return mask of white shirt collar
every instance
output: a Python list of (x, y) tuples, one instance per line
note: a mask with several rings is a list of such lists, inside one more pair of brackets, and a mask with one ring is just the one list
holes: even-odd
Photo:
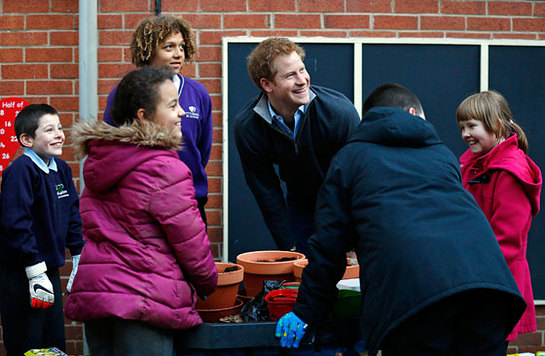
[(41, 170), (47, 174), (49, 174), (49, 170), (57, 171), (57, 165), (55, 160), (53, 156), (50, 159), (49, 164), (46, 164), (34, 151), (29, 148), (25, 147), (24, 150), (24, 155), (29, 157)]
[(185, 78), (180, 74), (175, 74), (173, 77), (173, 81), (176, 87), (178, 92), (178, 96), (180, 96), (182, 92), (185, 82)]

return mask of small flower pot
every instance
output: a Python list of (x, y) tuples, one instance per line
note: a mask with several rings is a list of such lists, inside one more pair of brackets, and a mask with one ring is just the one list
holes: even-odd
[(205, 300), (198, 298), (196, 306), (197, 310), (211, 310), (231, 307), (235, 305), (240, 282), (242, 282), (244, 273), (244, 267), (238, 264), (218, 262), (216, 262), (216, 267), (218, 271), (218, 282), (216, 291), (209, 296)]
[(300, 285), (300, 282), (286, 282), (279, 288), (282, 289), (298, 289)]
[(213, 309), (205, 309), (201, 310), (197, 309), (198, 312), (203, 322), (217, 322), (222, 318), (227, 316), (239, 314), (242, 308), (243, 304), (242, 300), (236, 299), (235, 305), (230, 307)]
[(268, 293), (265, 297), (269, 311), (271, 320), (278, 320), (284, 315), (290, 312), (293, 308), (296, 302), (298, 291), (298, 289), (276, 289)]
[(351, 263), (351, 259), (347, 258), (347, 266), (344, 274), (342, 278), (343, 279), (350, 279), (359, 278), (360, 267), (359, 264), (352, 265)]
[(254, 297), (263, 289), (263, 281), (267, 280), (286, 281), (291, 282), (295, 280), (293, 273), (293, 266), (295, 261), (306, 258), (303, 254), (297, 252), (274, 250), (270, 251), (256, 251), (239, 254), (236, 262), (244, 267), (244, 284), (247, 297)]
[[(342, 279), (348, 279), (359, 278), (359, 265), (351, 265), (349, 257), (347, 260), (347, 266), (344, 274)], [(295, 280), (301, 282), (303, 269), (308, 265), (308, 259), (303, 259), (301, 260), (297, 260), (294, 264), (294, 268), (293, 272), (294, 274)]]
[(245, 304), (252, 300), (254, 298), (252, 297), (246, 296), (245, 292), (244, 290), (243, 294), (240, 294), (240, 290), (238, 295), (237, 293), (237, 299), (239, 299)]
[(302, 274), (304, 267), (308, 264), (308, 260), (306, 259), (300, 259), (302, 260), (297, 260), (294, 264), (294, 269), (293, 273), (296, 281), (301, 282), (302, 280)]

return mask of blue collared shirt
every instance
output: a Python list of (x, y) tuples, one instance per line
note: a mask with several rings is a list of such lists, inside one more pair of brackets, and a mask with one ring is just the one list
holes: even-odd
[(271, 105), (269, 100), (267, 100), (269, 112), (273, 120), (273, 125), (285, 133), (294, 138), (295, 138), (302, 118), (307, 109), (307, 105), (303, 105), (299, 106), (294, 114), (294, 130), (292, 131), (284, 122), (283, 117), (275, 113)]
[(26, 147), (24, 148), (24, 152), (23, 154), (29, 157), (44, 173), (49, 174), (49, 170), (57, 171), (57, 165), (55, 159), (51, 157), (48, 165), (31, 149)]

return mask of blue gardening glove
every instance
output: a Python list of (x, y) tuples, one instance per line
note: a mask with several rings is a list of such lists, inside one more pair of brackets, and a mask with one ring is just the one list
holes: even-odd
[(32, 308), (45, 309), (53, 305), (54, 301), (54, 296), (53, 287), (46, 273), (47, 269), (45, 262), (40, 262), (40, 263), (25, 268), (26, 274), (29, 281), (30, 303)]
[(292, 312), (290, 312), (282, 317), (281, 317), (276, 326), (275, 337), (281, 338), (280, 342), (282, 347), (292, 348), (291, 347), (297, 348), (306, 331), (308, 324), (304, 323), (297, 315)]
[(73, 265), (71, 273), (66, 287), (69, 294), (71, 291), (71, 289), (74, 278), (77, 272), (80, 259), (80, 256), (82, 255), (74, 255), (76, 256), (72, 256), (72, 261)]

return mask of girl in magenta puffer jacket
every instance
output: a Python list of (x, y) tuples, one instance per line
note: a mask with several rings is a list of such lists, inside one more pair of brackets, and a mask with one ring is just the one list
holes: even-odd
[(526, 310), (519, 322), (508, 337), (506, 342), (516, 339), (519, 333), (528, 333), (536, 330), (536, 318), (529, 267), (526, 257), (528, 233), (532, 217), (539, 212), (542, 178), (540, 168), (527, 156), (528, 144), (524, 131), (513, 121), (511, 112), (504, 97), (496, 91), (485, 91), (468, 97), (457, 108), (456, 115), (463, 139), (470, 147), (460, 158), (460, 163), (464, 187), (472, 193), (493, 228), (506, 261), (527, 304)]
[(172, 355), (172, 329), (187, 329), (203, 323), (195, 307), (197, 296), (206, 297), (216, 289), (217, 272), (203, 221), (198, 210), (190, 171), (177, 155), (181, 140), (180, 122), (184, 112), (179, 105), (176, 89), (172, 81), (172, 73), (168, 68), (146, 67), (127, 74), (119, 84), (113, 110), (114, 126), (96, 122), (75, 125), (72, 136), (79, 153), (88, 155), (83, 170), (85, 185), (80, 202), (80, 209), (86, 242), (71, 292), (66, 303), (65, 314), (71, 319), (85, 322), (86, 337), (92, 355)]

